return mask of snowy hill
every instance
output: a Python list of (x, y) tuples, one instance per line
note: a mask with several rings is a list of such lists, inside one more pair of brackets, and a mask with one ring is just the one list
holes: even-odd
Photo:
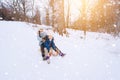
[[(59, 56), (55, 57), (51, 57), (51, 64), (48, 64), (44, 61), (42, 61), (41, 54), (39, 50), (39, 47), (37, 38), (36, 34), (37, 28), (34, 28), (30, 26), (32, 25), (27, 23), (21, 22), (14, 22), (0, 21), (0, 80), (120, 80), (120, 75), (119, 77), (120, 71), (120, 39), (113, 39), (113, 37), (107, 34), (96, 33), (88, 32), (85, 40), (81, 37), (83, 33), (81, 31), (77, 31), (68, 29), (69, 34), (70, 33), (69, 37), (63, 36), (63, 37), (59, 35), (56, 33), (54, 33), (55, 41), (56, 44), (60, 49), (61, 50), (67, 54), (63, 59)], [(46, 26), (42, 26), (40, 27), (44, 27)]]

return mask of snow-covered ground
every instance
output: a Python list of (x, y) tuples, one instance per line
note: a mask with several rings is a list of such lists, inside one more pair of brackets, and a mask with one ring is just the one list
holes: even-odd
[[(14, 22), (0, 21), (0, 80), (120, 80), (120, 40), (119, 38), (115, 39), (111, 36), (107, 34), (88, 32), (85, 40), (82, 38), (83, 32), (74, 30), (68, 29), (69, 35), (70, 33), (69, 37), (63, 36), (61, 36), (56, 33), (54, 33), (55, 42), (59, 49), (66, 53), (66, 56), (62, 58), (59, 56), (55, 57), (51, 57), (51, 63), (49, 64), (46, 63), (48, 62), (42, 61), (41, 53), (39, 50), (39, 43), (37, 39), (37, 28), (33, 27), (30, 26), (33, 24), (30, 24), (22, 22)], [(44, 25), (40, 27), (45, 27)]]

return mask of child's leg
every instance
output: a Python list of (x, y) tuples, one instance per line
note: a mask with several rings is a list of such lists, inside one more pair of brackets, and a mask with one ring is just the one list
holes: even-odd
[(44, 51), (44, 47), (41, 43), (40, 49), (41, 47), (41, 53), (43, 58), (45, 56)]
[(44, 52), (45, 56), (48, 56), (48, 52), (47, 48), (44, 48)]
[(53, 49), (51, 47), (49, 53), (47, 49), (48, 48), (44, 48), (45, 54), (45, 56), (51, 56), (53, 53)]
[(53, 40), (51, 43), (51, 45), (52, 49), (58, 53), (61, 51), (56, 47), (56, 46)]
[(63, 53), (56, 47), (57, 56), (58, 55), (59, 55), (63, 57), (65, 54)]
[(53, 55), (53, 49), (51, 47), (49, 53), (50, 56)]
[(51, 45), (52, 49), (56, 51), (54, 52), (57, 52), (57, 56), (59, 53), (60, 56), (64, 56), (64, 55), (57, 47), (54, 42), (53, 40), (51, 43)]
[(50, 56), (49, 57), (47, 48), (44, 48), (44, 52), (45, 56), (44, 56), (43, 60), (48, 60)]

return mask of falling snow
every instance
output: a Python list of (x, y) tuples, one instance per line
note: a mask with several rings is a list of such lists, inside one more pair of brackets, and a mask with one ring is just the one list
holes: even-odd
[[(14, 22), (0, 21), (0, 32), (0, 80), (120, 80), (120, 75), (119, 77), (120, 71), (120, 39), (115, 39), (111, 36), (108, 34), (97, 33), (87, 32), (87, 34), (86, 39), (80, 38), (80, 36), (83, 36), (81, 31), (76, 31), (71, 29), (67, 29), (68, 32), (70, 37), (62, 36), (56, 33), (54, 34), (55, 42), (59, 49), (65, 53), (66, 53), (66, 56), (62, 58), (59, 56), (53, 57), (52, 55), (51, 60), (51, 64), (47, 64), (47, 62), (42, 60), (41, 55), (39, 48), (39, 42), (38, 42), (36, 34), (37, 28), (31, 28), (32, 24), (28, 24), (20, 22)], [(44, 25), (40, 26), (41, 27)]]

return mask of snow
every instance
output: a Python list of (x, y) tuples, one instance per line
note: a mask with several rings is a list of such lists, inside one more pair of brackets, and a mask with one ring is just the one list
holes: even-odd
[[(33, 27), (32, 28), (32, 24), (27, 23), (23, 22), (22, 22), (0, 21), (0, 80), (120, 80), (120, 75), (119, 77), (120, 71), (120, 39), (118, 38), (114, 38), (111, 36), (107, 34), (91, 32), (87, 32), (87, 35), (85, 40), (83, 37), (83, 32), (81, 31), (76, 31), (71, 29), (67, 29), (68, 33), (70, 34), (69, 37), (63, 36), (58, 35), (60, 34), (54, 33), (55, 42), (59, 49), (66, 53), (66, 56), (62, 58), (62, 57), (59, 56), (55, 57), (51, 57), (51, 63), (49, 64), (46, 63), (48, 62), (42, 61), (41, 53), (39, 49), (39, 43), (37, 39), (37, 29), (39, 28)], [(38, 27), (47, 27), (44, 25), (42, 25)]]

